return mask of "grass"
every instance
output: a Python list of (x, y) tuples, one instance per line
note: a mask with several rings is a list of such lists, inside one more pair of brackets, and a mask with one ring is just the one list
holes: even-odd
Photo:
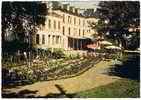
[(124, 79), (120, 79), (122, 80), (119, 80), (116, 82), (103, 86), (95, 88), (90, 90), (84, 91), (77, 93), (76, 94), (75, 98), (139, 98), (140, 96), (139, 97), (140, 91), (139, 93), (140, 89), (140, 83), (138, 81), (134, 80)]
[[(120, 65), (116, 65), (115, 68), (117, 70), (114, 70), (115, 72), (116, 73), (112, 75), (118, 76), (117, 75), (121, 77), (122, 79), (119, 80), (113, 83), (103, 86), (98, 87), (90, 90), (84, 91), (77, 93), (76, 93), (75, 97), (78, 98), (139, 98), (140, 96), (140, 82), (138, 78), (137, 78), (139, 70), (139, 58), (140, 60), (139, 56), (138, 58), (139, 54), (135, 55), (131, 54), (123, 54), (123, 57), (119, 59), (123, 62), (123, 64), (119, 66)], [(115, 74), (118, 73), (120, 74)], [(134, 76), (136, 77), (133, 77)]]

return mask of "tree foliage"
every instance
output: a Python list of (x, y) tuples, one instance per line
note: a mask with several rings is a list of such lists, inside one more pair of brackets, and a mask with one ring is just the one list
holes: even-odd
[[(96, 29), (105, 33), (108, 31), (109, 31), (111, 37), (114, 38), (112, 37), (116, 36), (116, 38), (120, 40), (124, 48), (125, 47), (126, 49), (126, 42), (127, 42), (125, 37), (124, 36), (125, 34), (128, 35), (132, 33), (127, 30), (130, 28), (135, 28), (139, 27), (140, 17), (139, 19), (140, 13), (140, 6), (138, 1), (102, 1), (99, 3), (99, 7), (96, 12), (97, 12), (101, 22), (103, 21), (103, 24), (99, 23), (93, 27), (97, 28)], [(107, 26), (109, 27), (103, 27), (103, 25), (106, 26), (104, 22), (105, 21), (107, 20), (108, 21)], [(139, 32), (135, 32), (138, 34), (139, 34)], [(137, 41), (139, 42), (139, 38)], [(96, 27), (99, 26), (98, 28)], [(140, 35), (135, 35), (138, 36)]]
[[(40, 25), (45, 25), (45, 17), (42, 17), (47, 14), (46, 7), (46, 5), (38, 1), (39, 2), (14, 2), (10, 1), (12, 2), (2, 2), (2, 43), (3, 49), (7, 49), (5, 47), (9, 46), (12, 47), (14, 43), (14, 45), (18, 45), (25, 44), (25, 43), (29, 44), (29, 41), (32, 45), (31, 39), (32, 35), (36, 32)], [(18, 49), (22, 48), (22, 46), (18, 46)], [(11, 43), (13, 44), (8, 44)], [(27, 48), (26, 46), (25, 48)], [(10, 49), (9, 47), (8, 49)], [(12, 49), (14, 49), (13, 47)], [(16, 47), (15, 48), (16, 50)]]
[(83, 13), (84, 16), (94, 16), (95, 14), (95, 13), (94, 9), (86, 9)]

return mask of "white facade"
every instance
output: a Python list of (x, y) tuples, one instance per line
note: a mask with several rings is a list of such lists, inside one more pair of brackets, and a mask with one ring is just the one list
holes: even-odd
[[(46, 17), (46, 19), (45, 26), (44, 26), (36, 33), (35, 40), (35, 47), (38, 48), (46, 49), (47, 48), (64, 48), (66, 50), (71, 50), (76, 49), (74, 50), (79, 50), (83, 48), (85, 44), (85, 37), (86, 37), (91, 34), (93, 34), (96, 32), (90, 28), (88, 24), (88, 18), (71, 13), (68, 11), (64, 11), (57, 9), (58, 10), (53, 10), (50, 6), (49, 13)], [(75, 8), (70, 7), (66, 7), (67, 9), (65, 10), (72, 10), (74, 13), (75, 9)], [(94, 18), (92, 18), (93, 21), (97, 20)]]

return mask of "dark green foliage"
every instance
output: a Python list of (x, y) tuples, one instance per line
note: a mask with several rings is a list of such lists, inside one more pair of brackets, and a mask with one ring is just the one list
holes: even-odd
[[(128, 31), (129, 28), (137, 28), (139, 27), (140, 17), (139, 19), (140, 11), (140, 5), (138, 1), (101, 1), (99, 5), (99, 7), (96, 12), (98, 15), (100, 19), (98, 23), (93, 25), (93, 26), (100, 34), (102, 33), (106, 34), (108, 31), (110, 36), (109, 38), (113, 38), (115, 37), (117, 41), (118, 39), (119, 44), (123, 44), (122, 45), (126, 50), (127, 48), (128, 43), (127, 40), (128, 40), (126, 36), (124, 36), (125, 34), (127, 35), (131, 34), (132, 36), (131, 32)], [(137, 35), (138, 33), (137, 31), (134, 31)], [(105, 23), (105, 21), (108, 21), (108, 23)], [(139, 45), (136, 45), (136, 47), (139, 47)], [(138, 35), (135, 36), (139, 38)], [(129, 41), (132, 43), (133, 43), (133, 41)], [(136, 40), (139, 41), (139, 39)], [(132, 38), (134, 38), (133, 36)]]
[(90, 24), (90, 27), (92, 27), (92, 29), (96, 29), (96, 31), (97, 31), (99, 36), (103, 36), (105, 32), (106, 33), (108, 30), (108, 24), (105, 23), (104, 20), (99, 20), (98, 23), (94, 23)]
[(52, 57), (55, 58), (64, 58), (65, 54), (64, 56), (63, 49), (58, 49), (56, 47), (52, 53)]
[(123, 53), (123, 58), (121, 58), (122, 64), (118, 64), (114, 65), (115, 67), (109, 69), (109, 73), (108, 74), (113, 76), (117, 76), (130, 79), (139, 81), (140, 79), (140, 58), (138, 52), (137, 54), (135, 53), (131, 54), (133, 53), (125, 53), (124, 55)]
[[(34, 35), (37, 30), (37, 26), (38, 27), (41, 25), (45, 25), (45, 17), (42, 17), (47, 14), (46, 5), (41, 3), (42, 2), (38, 1), (36, 2), (2, 2), (2, 47), (4, 52), (5, 50), (5, 45), (13, 45), (11, 44), (17, 45), (21, 45), (21, 43), (24, 44), (25, 48), (30, 48), (31, 50), (32, 44), (32, 35)], [(15, 49), (19, 50), (17, 49), (22, 49), (22, 46), (21, 46)], [(13, 41), (19, 41), (17, 42), (13, 43), (15, 42)], [(8, 48), (11, 50), (12, 50), (12, 48)]]
[(106, 50), (102, 48), (103, 49), (96, 49), (95, 52), (100, 53), (106, 53)]
[(84, 11), (83, 15), (87, 17), (91, 17), (95, 15), (94, 9), (88, 9)]

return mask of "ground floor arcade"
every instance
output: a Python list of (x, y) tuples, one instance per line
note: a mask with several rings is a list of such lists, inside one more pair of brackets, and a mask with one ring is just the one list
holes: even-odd
[(41, 34), (37, 34), (35, 37), (35, 48), (47, 49), (48, 48), (62, 48), (66, 50), (85, 50), (87, 47), (87, 43), (88, 45), (91, 41), (90, 39), (86, 38), (71, 37), (67, 36), (55, 35), (50, 35), (52, 34), (47, 35)]

